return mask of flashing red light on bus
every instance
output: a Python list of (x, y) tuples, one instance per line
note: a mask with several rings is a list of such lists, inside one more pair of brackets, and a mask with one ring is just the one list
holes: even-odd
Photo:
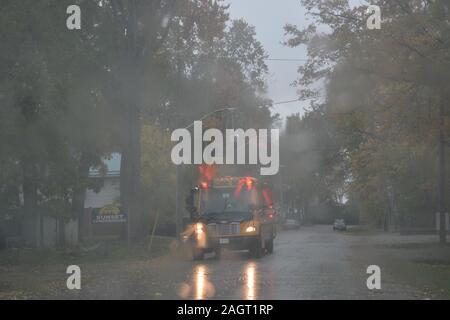
[(202, 189), (208, 189), (209, 187), (208, 183), (206, 182), (201, 182), (200, 187)]
[(247, 189), (250, 190), (253, 188), (253, 180), (249, 177), (247, 177), (246, 180)]
[(266, 189), (263, 189), (262, 194), (263, 192), (263, 196), (267, 206), (272, 209), (273, 203), (271, 199), (270, 192), (268, 188), (264, 188)]

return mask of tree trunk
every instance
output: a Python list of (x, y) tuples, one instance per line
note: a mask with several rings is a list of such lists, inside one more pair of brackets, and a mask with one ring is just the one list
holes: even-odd
[(439, 238), (441, 244), (446, 244), (447, 240), (446, 219), (445, 215), (446, 211), (445, 186), (446, 169), (445, 162), (445, 143), (444, 128), (445, 106), (446, 101), (445, 99), (446, 95), (442, 91), (440, 99), (439, 124), (439, 161), (438, 184), (438, 210), (440, 217), (440, 221)]
[(137, 17), (138, 13), (137, 2), (134, 0), (130, 4), (130, 18), (128, 27), (130, 43), (128, 52), (126, 54), (127, 60), (125, 64), (124, 74), (128, 75), (130, 80), (133, 79), (134, 85), (128, 84), (126, 89), (128, 102), (126, 110), (124, 132), (124, 137), (122, 147), (121, 180), (121, 196), (122, 204), (128, 216), (127, 237), (129, 243), (141, 240), (144, 236), (142, 222), (141, 187), (141, 114), (140, 106), (141, 100), (141, 94), (140, 89), (143, 83), (142, 62), (137, 43), (138, 31), (138, 24)]
[[(149, 24), (158, 27), (152, 28), (150, 34), (145, 34), (145, 40), (139, 39), (140, 31), (138, 17), (142, 6), (140, 1), (132, 0), (127, 2), (129, 7), (127, 26), (127, 47), (124, 52), (119, 52), (119, 57), (124, 58), (122, 67), (119, 73), (121, 79), (124, 83), (124, 97), (125, 105), (122, 147), (121, 180), (121, 204), (128, 216), (127, 236), (129, 242), (140, 240), (145, 236), (148, 229), (143, 225), (141, 185), (141, 119), (142, 93), (145, 89), (144, 72), (148, 59), (152, 58), (154, 53), (158, 51), (168, 34), (169, 27), (158, 28), (165, 17), (169, 16), (175, 5), (175, 1), (152, 1), (153, 9), (147, 18)], [(114, 7), (115, 14), (117, 18), (117, 8)], [(158, 23), (154, 24), (154, 19), (158, 19)], [(160, 12), (162, 6), (164, 10)]]
[(78, 218), (78, 241), (81, 241), (83, 237), (84, 208), (86, 192), (86, 183), (85, 183), (88, 178), (90, 165), (89, 160), (87, 154), (83, 153), (80, 159), (80, 163), (78, 168), (77, 177), (77, 184), (75, 188), (73, 197), (72, 202), (72, 212), (73, 216)]
[(121, 184), (120, 188), (121, 194), (121, 203), (128, 217), (128, 241), (133, 242), (141, 240), (145, 235), (143, 234), (141, 196), (141, 150), (140, 139), (141, 125), (139, 108), (135, 106), (130, 106), (128, 110), (128, 117), (126, 125), (127, 132), (122, 149), (121, 176)]

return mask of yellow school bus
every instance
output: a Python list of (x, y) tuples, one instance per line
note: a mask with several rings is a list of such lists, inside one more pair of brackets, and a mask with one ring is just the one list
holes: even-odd
[(191, 190), (191, 193), (186, 202), (187, 208), (191, 215), (191, 222), (181, 236), (183, 240), (191, 243), (193, 259), (200, 260), (204, 258), (204, 254), (210, 252), (216, 252), (216, 257), (220, 257), (221, 249), (226, 248), (234, 250), (249, 250), (254, 257), (260, 257), (265, 253), (271, 254), (274, 247), (273, 243), (276, 236), (276, 212), (273, 208), (270, 193), (270, 189), (267, 184), (259, 182), (255, 177), (222, 177), (202, 182)]

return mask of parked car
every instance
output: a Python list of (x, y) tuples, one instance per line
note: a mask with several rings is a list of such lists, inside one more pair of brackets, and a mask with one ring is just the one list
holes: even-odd
[(333, 230), (338, 231), (345, 231), (347, 230), (347, 226), (344, 220), (345, 219), (336, 219), (334, 222), (333, 226)]
[(300, 229), (300, 222), (296, 219), (286, 219), (283, 225), (282, 224), (283, 229), (288, 230), (296, 230)]

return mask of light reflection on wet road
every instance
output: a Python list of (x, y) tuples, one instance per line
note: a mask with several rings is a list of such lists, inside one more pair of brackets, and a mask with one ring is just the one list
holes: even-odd
[(58, 297), (93, 299), (229, 299), (243, 299), (247, 300), (266, 299), (288, 300), (295, 299), (402, 299), (414, 298), (416, 293), (413, 288), (403, 286), (383, 273), (382, 290), (374, 292), (367, 289), (366, 284), (367, 277), (366, 270), (369, 265), (382, 263), (374, 252), (375, 247), (366, 245), (361, 237), (334, 232), (330, 226), (319, 226), (315, 227), (305, 227), (298, 231), (280, 232), (275, 242), (274, 253), (255, 260), (246, 252), (223, 252), (221, 259), (217, 260), (212, 257), (200, 262), (193, 262), (189, 253), (179, 250), (165, 257), (130, 264), (123, 263), (108, 264), (108, 267), (83, 266), (84, 273), (88, 277), (79, 296), (65, 290), (61, 290)]
[(334, 232), (328, 227), (315, 227), (295, 231), (283, 232), (279, 234), (275, 244), (275, 252), (260, 259), (252, 259), (247, 252), (224, 252), (220, 261), (209, 257), (203, 262), (194, 263), (186, 259), (177, 262), (178, 268), (189, 269), (184, 275), (185, 281), (177, 285), (175, 298), (169, 296), (164, 298), (191, 299), (242, 299), (246, 300), (265, 299), (347, 299), (382, 298), (381, 294), (388, 298), (404, 297), (400, 288), (391, 287), (383, 292), (374, 293), (369, 291), (366, 286), (366, 274), (367, 262), (358, 260), (354, 255), (351, 249), (353, 237)]
[[(191, 273), (188, 278), (188, 281), (181, 284), (178, 291), (178, 297), (185, 299), (191, 299), (200, 300), (214, 298), (218, 298), (215, 296), (216, 290), (215, 284), (211, 281), (214, 265), (210, 264), (196, 264), (193, 268)], [(240, 290), (242, 293), (240, 297), (236, 296), (235, 298), (247, 300), (253, 300), (258, 299), (257, 284), (257, 263), (253, 261), (244, 263), (242, 271), (236, 274), (236, 276), (241, 285), (241, 289)], [(223, 285), (219, 275), (213, 278), (217, 279), (216, 285)]]
[(249, 262), (245, 267), (245, 286), (243, 291), (244, 295), (243, 298), (249, 300), (254, 300), (257, 298), (256, 285), (256, 278), (257, 274), (256, 263), (252, 262)]

